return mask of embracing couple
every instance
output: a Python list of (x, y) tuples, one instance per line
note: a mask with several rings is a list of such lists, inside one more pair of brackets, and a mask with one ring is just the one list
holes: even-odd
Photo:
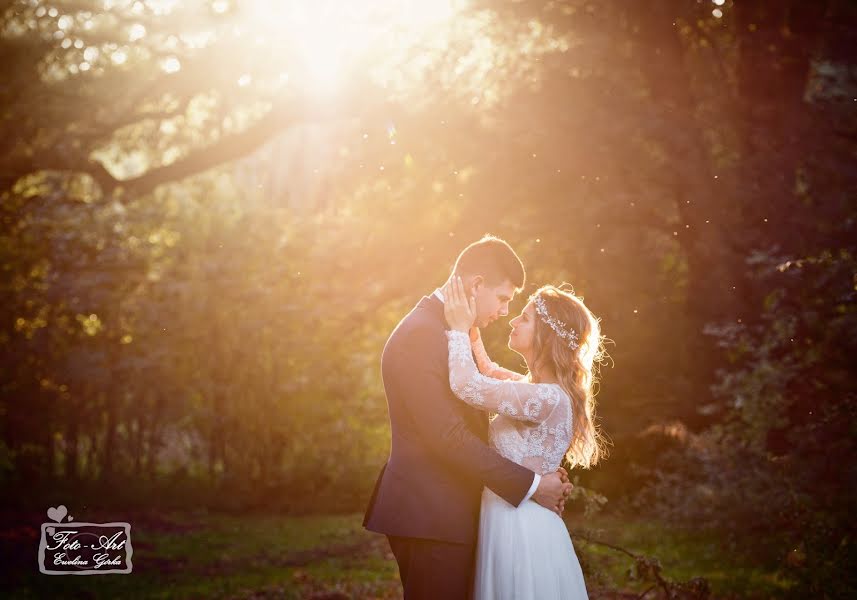
[(526, 361), (528, 374), (503, 369), (488, 358), (478, 329), (505, 315), (515, 294), (524, 288), (525, 270), (518, 256), (504, 240), (488, 235), (461, 251), (448, 282), (425, 298), (398, 324), (386, 343), (382, 358), (382, 374), (392, 430), (391, 454), (377, 482), (363, 525), (387, 536), (398, 566), (406, 600), (506, 599), (523, 600), (579, 599), (588, 598), (581, 569), (561, 514), (572, 486), (560, 464), (564, 455), (572, 467), (588, 468), (599, 460), (601, 444), (594, 420), (593, 370), (602, 350), (599, 322), (574, 293), (548, 285), (533, 293), (520, 315), (510, 321), (509, 347)]

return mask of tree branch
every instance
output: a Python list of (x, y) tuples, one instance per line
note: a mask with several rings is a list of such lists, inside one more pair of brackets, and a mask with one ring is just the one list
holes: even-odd
[(292, 125), (305, 121), (331, 117), (337, 114), (335, 107), (323, 104), (296, 110), (294, 103), (286, 102), (274, 108), (266, 115), (244, 131), (224, 137), (210, 146), (195, 151), (186, 157), (168, 165), (154, 168), (139, 176), (126, 180), (115, 179), (103, 189), (107, 193), (111, 193), (119, 186), (134, 195), (143, 195), (162, 184), (183, 179), (220, 165), (246, 156)]

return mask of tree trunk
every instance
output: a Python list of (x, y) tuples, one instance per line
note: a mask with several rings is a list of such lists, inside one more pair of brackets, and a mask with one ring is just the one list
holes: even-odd
[(135, 415), (132, 422), (133, 424), (131, 435), (131, 449), (133, 454), (134, 470), (135, 479), (139, 479), (142, 475), (143, 445), (143, 422), (139, 415)]
[(78, 402), (70, 402), (71, 408), (67, 417), (66, 434), (65, 477), (73, 483), (77, 483), (80, 479), (79, 464), (79, 423), (80, 415), (76, 409)]
[(104, 398), (106, 411), (105, 436), (101, 460), (101, 478), (102, 482), (109, 485), (114, 480), (115, 474), (116, 430), (118, 422), (118, 409), (116, 395), (112, 393), (112, 386), (108, 386), (109, 391)]

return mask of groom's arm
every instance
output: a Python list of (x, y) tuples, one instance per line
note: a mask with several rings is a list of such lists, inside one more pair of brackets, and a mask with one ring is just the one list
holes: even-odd
[(479, 479), (490, 489), (515, 507), (534, 494), (539, 484), (540, 477), (528, 469), (504, 458), (492, 450), (468, 428), (457, 409), (457, 401), (451, 397), (448, 386), (447, 343), (444, 333), (430, 326), (410, 331), (396, 351), (385, 357), (384, 378), (394, 383), (398, 388), (407, 390), (402, 399), (406, 409), (414, 421), (427, 446), (437, 455), (470, 475)]

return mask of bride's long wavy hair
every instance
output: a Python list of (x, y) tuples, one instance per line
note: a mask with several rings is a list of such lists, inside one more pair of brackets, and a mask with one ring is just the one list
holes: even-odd
[(530, 297), (531, 301), (537, 297), (541, 298), (549, 315), (555, 319), (564, 323), (578, 334), (578, 347), (572, 350), (537, 313), (535, 321), (532, 355), (534, 359), (531, 372), (541, 372), (546, 367), (554, 372), (561, 386), (571, 398), (573, 415), (571, 443), (566, 453), (566, 458), (572, 467), (589, 468), (606, 456), (606, 445), (596, 421), (596, 386), (598, 382), (599, 369), (605, 354), (599, 321), (571, 289), (563, 289), (568, 283), (558, 288), (551, 285), (542, 286)]

